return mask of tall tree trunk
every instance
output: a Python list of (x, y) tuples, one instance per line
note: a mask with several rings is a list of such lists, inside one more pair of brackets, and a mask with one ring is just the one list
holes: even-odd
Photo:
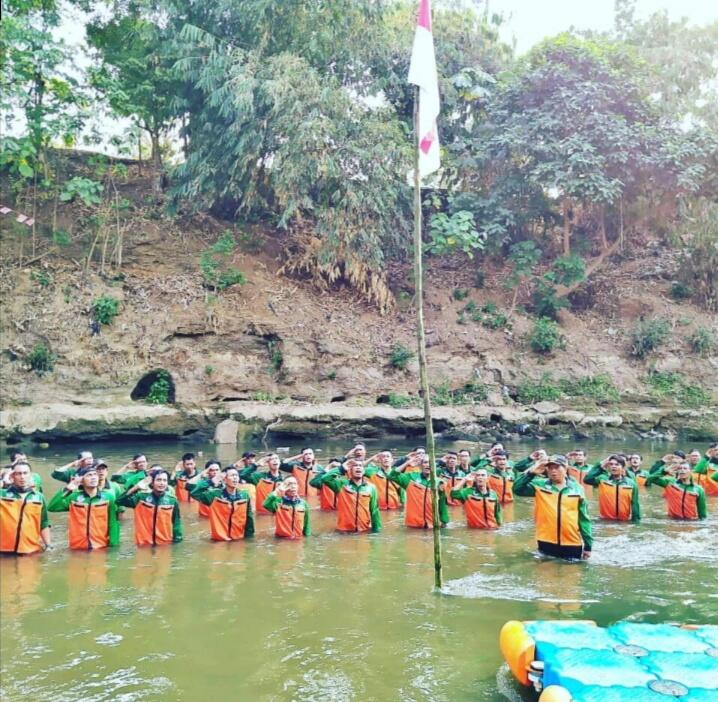
[(570, 219), (570, 202), (568, 198), (564, 198), (562, 207), (563, 211), (563, 252), (564, 256), (570, 255), (571, 222)]
[(602, 205), (600, 208), (600, 213), (599, 228), (601, 239), (601, 243), (602, 251), (604, 252), (608, 249), (609, 245), (607, 240), (606, 231), (606, 219), (605, 206)]
[(152, 147), (152, 161), (153, 167), (152, 188), (153, 192), (156, 196), (160, 196), (162, 193), (162, 165), (160, 149), (159, 131), (157, 130), (150, 131)]

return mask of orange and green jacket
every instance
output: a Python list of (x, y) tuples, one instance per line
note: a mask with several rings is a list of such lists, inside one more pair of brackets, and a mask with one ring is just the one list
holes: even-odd
[(483, 505), (484, 516), (483, 521), (490, 522), (490, 516), (488, 515), (489, 507), (488, 502), (490, 502), (493, 509), (493, 517), (498, 527), (502, 524), (502, 512), (501, 503), (496, 492), (487, 487), (487, 492), (481, 492), (475, 485), (463, 488), (451, 490), (451, 497), (465, 504), (469, 500), (481, 501)]
[[(281, 497), (273, 493), (264, 500), (263, 507), (268, 511), (276, 515), (277, 511), (283, 508), (292, 511), (292, 517), (297, 507), (301, 507), (303, 512), (303, 520), (300, 529), (303, 536), (307, 536), (311, 535), (310, 519), (309, 514), (309, 507), (306, 501), (299, 497), (293, 499), (286, 497)], [(283, 536), (289, 536), (289, 534), (277, 534)]]
[[(599, 503), (602, 518), (622, 519), (628, 515), (621, 516), (622, 507), (618, 504), (621, 500), (621, 490), (631, 489), (630, 508), (630, 521), (639, 522), (641, 517), (638, 486), (637, 481), (629, 477), (622, 477), (617, 480), (611, 478), (609, 473), (598, 464), (593, 466), (584, 477), (584, 483), (599, 488)], [(606, 510), (602, 505), (607, 498), (606, 494), (609, 489), (612, 494), (610, 499), (616, 501)]]
[[(392, 469), (387, 477), (405, 490), (408, 489), (411, 483), (415, 483), (429, 492), (431, 492), (430, 477), (423, 475), (420, 471), (412, 472), (402, 472)], [(446, 494), (442, 486), (442, 482), (437, 475), (438, 499), (438, 506), (439, 520), (442, 525), (448, 523), (450, 519), (448, 510)]]
[[(168, 492), (166, 492), (158, 496), (152, 491), (139, 491), (129, 495), (125, 491), (117, 500), (117, 505), (135, 509), (142, 503), (147, 506), (154, 509), (156, 513), (158, 508), (172, 506), (172, 541), (176, 543), (182, 541), (183, 537), (183, 527), (180, 515), (180, 508), (176, 497)], [(137, 515), (135, 515), (135, 526), (137, 531)]]
[[(696, 484), (692, 480), (687, 484), (679, 483), (675, 477), (671, 476), (652, 473), (646, 481), (646, 486), (657, 485), (666, 489), (664, 495), (667, 499), (669, 513), (672, 517), (687, 519), (705, 519), (707, 515), (707, 509), (705, 492), (702, 487)], [(667, 491), (675, 492), (676, 499), (672, 499), (672, 494)]]
[[(322, 473), (321, 480), (322, 484), (326, 486), (339, 496), (342, 490), (345, 490), (356, 495), (358, 501), (358, 496), (369, 496), (369, 502), (368, 507), (370, 528), (373, 533), (379, 532), (382, 528), (380, 511), (378, 504), (378, 494), (375, 486), (364, 479), (358, 485), (340, 473), (341, 467)], [(338, 511), (338, 521), (340, 516), (339, 512), (341, 506), (338, 501), (337, 507)]]
[(45, 496), (34, 489), (21, 492), (14, 485), (7, 488), (0, 488), (0, 552), (26, 554), (37, 552), (43, 549), (41, 538), (41, 530), (50, 526)]
[[(70, 549), (91, 549), (119, 545), (120, 537), (120, 525), (117, 515), (116, 495), (113, 489), (98, 490), (96, 496), (90, 497), (81, 486), (76, 490), (63, 489), (53, 496), (47, 507), (49, 512), (71, 512), (68, 527), (68, 535)], [(99, 534), (95, 532), (96, 525), (100, 525), (105, 534)]]

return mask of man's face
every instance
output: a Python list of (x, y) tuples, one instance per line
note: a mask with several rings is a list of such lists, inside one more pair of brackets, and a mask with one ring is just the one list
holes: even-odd
[(268, 458), (267, 464), (270, 469), (274, 471), (278, 470), (280, 465), (280, 460), (278, 454), (271, 454)]
[(315, 458), (314, 453), (312, 449), (305, 449), (302, 453), (302, 460), (304, 464), (309, 465), (313, 463)]
[(97, 469), (98, 479), (104, 482), (105, 481), (107, 480), (108, 471), (108, 467), (106, 465), (102, 465), (97, 467)]
[(420, 466), (421, 470), (421, 474), (424, 476), (428, 476), (430, 472), (430, 462), (428, 457), (424, 456), (421, 460)]
[(449, 470), (454, 470), (458, 463), (458, 456), (452, 454), (448, 454), (445, 460), (446, 465)]
[(575, 459), (575, 463), (579, 465), (583, 465), (586, 461), (586, 456), (583, 450), (577, 450), (574, 457)]
[(360, 460), (364, 460), (366, 456), (366, 449), (363, 444), (359, 444), (354, 447), (354, 457)]
[(702, 456), (700, 452), (696, 450), (697, 451), (692, 451), (688, 454), (687, 458), (689, 463), (694, 466), (700, 461)]
[(687, 463), (682, 463), (677, 466), (676, 471), (676, 477), (680, 480), (686, 480), (690, 477), (691, 473), (691, 466)]
[(488, 455), (492, 456), (496, 453), (504, 450), (504, 448), (503, 444), (499, 443), (497, 443), (489, 449), (488, 454)]
[(207, 474), (210, 479), (212, 479), (216, 477), (220, 471), (219, 465), (215, 464), (210, 464), (210, 465), (207, 469)]
[(487, 471), (482, 469), (475, 472), (474, 477), (474, 485), (482, 491), (486, 490), (488, 483), (488, 476)]
[(188, 474), (193, 473), (196, 467), (196, 463), (195, 459), (188, 459), (183, 462), (183, 471)]
[(230, 487), (235, 488), (239, 485), (239, 474), (237, 470), (230, 469), (226, 471), (224, 478), (225, 485)]
[(613, 478), (618, 478), (622, 476), (623, 472), (623, 466), (617, 461), (613, 459), (610, 459), (607, 464), (608, 474)]
[(364, 475), (364, 466), (362, 462), (358, 460), (356, 460), (351, 463), (349, 467), (349, 471), (350, 477), (354, 480), (361, 480)]
[(459, 451), (459, 463), (463, 468), (468, 467), (470, 460), (470, 455), (468, 451)]
[(152, 482), (152, 488), (154, 492), (159, 493), (157, 494), (166, 492), (168, 485), (168, 477), (166, 473), (158, 473), (154, 478)]
[(148, 463), (146, 457), (143, 455), (134, 460), (135, 470), (142, 471), (146, 471)]
[(99, 476), (97, 471), (90, 471), (82, 477), (82, 486), (88, 489), (93, 489), (98, 487), (99, 481)]
[(291, 477), (284, 480), (285, 492), (286, 496), (293, 499), (297, 497), (298, 493), (298, 484), (296, 479)]
[(86, 467), (90, 466), (93, 462), (93, 454), (88, 451), (83, 451), (80, 455), (78, 467), (83, 468), (81, 467)]
[(13, 483), (16, 488), (23, 490), (28, 489), (32, 484), (31, 470), (29, 466), (25, 464), (17, 465), (17, 463), (12, 473)]
[(393, 459), (392, 453), (388, 451), (384, 451), (379, 454), (378, 458), (379, 464), (385, 471), (390, 469), (392, 467)]
[(633, 469), (637, 469), (640, 467), (642, 460), (639, 454), (631, 454), (628, 459), (629, 464)]
[(497, 456), (495, 459), (495, 465), (498, 470), (505, 471), (508, 467), (508, 460), (506, 456)]
[(546, 470), (548, 479), (553, 483), (561, 483), (565, 481), (566, 473), (566, 469), (565, 467), (555, 463), (551, 463), (547, 465)]

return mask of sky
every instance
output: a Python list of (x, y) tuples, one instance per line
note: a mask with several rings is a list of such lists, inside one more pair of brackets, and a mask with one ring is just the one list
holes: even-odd
[[(504, 39), (511, 42), (515, 39), (517, 52), (523, 53), (545, 37), (555, 35), (573, 26), (578, 29), (608, 30), (613, 25), (614, 0), (487, 0), (490, 13), (501, 13), (506, 19), (505, 25), (501, 33)], [(666, 9), (670, 18), (676, 20), (686, 16), (692, 24), (703, 25), (718, 19), (718, 2), (714, 0), (638, 0), (636, 6), (636, 16), (643, 19), (658, 11)]]

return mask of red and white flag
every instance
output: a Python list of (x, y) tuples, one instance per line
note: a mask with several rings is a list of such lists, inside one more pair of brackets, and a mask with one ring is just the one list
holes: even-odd
[(408, 82), (419, 87), (418, 141), (419, 149), (419, 175), (423, 177), (438, 170), (440, 166), (440, 155), (437, 126), (437, 119), (440, 110), (439, 91), (432, 31), (430, 0), (420, 0), (416, 28), (408, 77)]

